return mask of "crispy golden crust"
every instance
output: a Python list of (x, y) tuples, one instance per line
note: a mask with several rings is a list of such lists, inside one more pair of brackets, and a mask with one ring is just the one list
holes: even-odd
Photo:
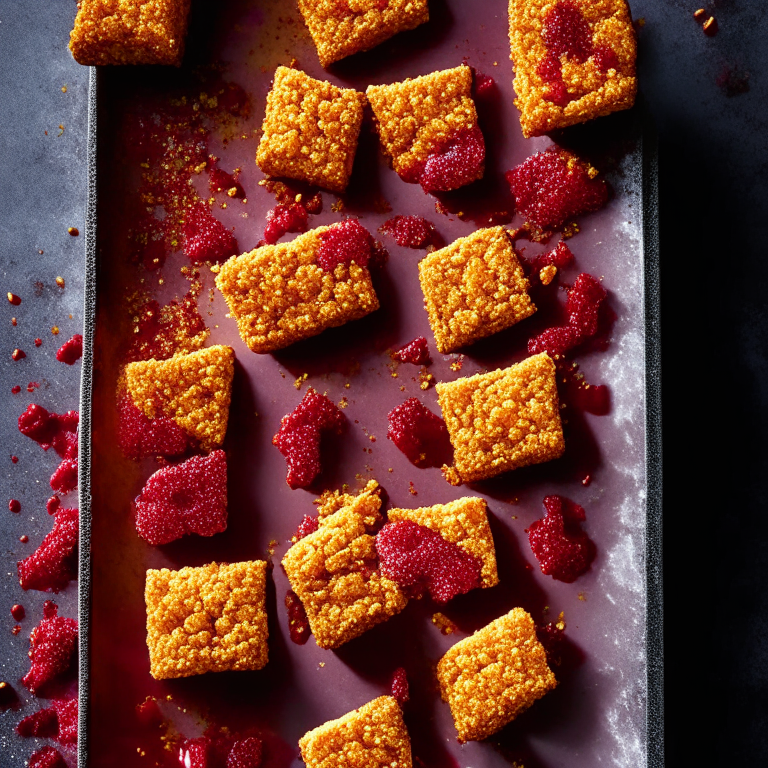
[(158, 64), (180, 66), (183, 55), (190, 4), (190, 0), (79, 0), (75, 24), (70, 36), (70, 49), (76, 61), (83, 65), (136, 64)]
[(498, 731), (545, 694), (556, 687), (556, 679), (548, 666), (544, 649), (538, 640), (532, 618), (522, 608), (516, 608), (452, 647), (438, 662), (437, 673), (442, 697), (450, 706), (460, 742), (482, 739)]
[(412, 764), (410, 741), (400, 707), (392, 696), (382, 696), (337, 719), (329, 721), (305, 734), (299, 742), (302, 758), (308, 768), (411, 768)]
[(215, 281), (237, 322), (241, 337), (252, 351), (260, 353), (271, 352), (317, 334), (328, 328), (339, 326), (364, 316), (380, 307), (367, 267), (339, 264), (332, 273), (321, 268), (315, 261), (322, 234), (329, 227), (318, 227), (287, 243), (263, 246), (243, 255), (231, 258), (222, 267)]
[(217, 345), (194, 352), (159, 361), (154, 359), (129, 363), (125, 369), (125, 381), (127, 390), (134, 404), (150, 418), (162, 415), (170, 417), (189, 434), (196, 438), (205, 450), (212, 450), (222, 444), (226, 432), (234, 371), (234, 350), (228, 346)]
[(546, 353), (540, 353), (512, 367), (436, 385), (438, 398), (454, 450), (454, 468), (444, 468), (446, 478), (454, 485), (492, 477), (506, 471), (551, 460), (561, 456), (565, 447), (560, 417), (554, 363)]
[(299, 0), (299, 8), (316, 46), (321, 65), (325, 68), (332, 63), (355, 53), (368, 50), (400, 32), (415, 28), (429, 19), (427, 0), (389, 0), (383, 9), (379, 0), (346, 0), (348, 11), (344, 8), (343, 0)]
[(352, 170), (363, 115), (364, 95), (351, 89), (341, 89), (327, 82), (315, 80), (301, 71), (281, 66), (276, 69), (273, 86), (268, 95), (262, 136), (257, 153), (257, 163), (263, 172), (270, 175), (297, 179), (337, 192), (344, 192)]
[(521, 126), (525, 137), (536, 136), (628, 108), (634, 104), (637, 87), (635, 72), (636, 52), (636, 41), (629, 9), (625, 0), (594, 0), (577, 5), (593, 29), (593, 45), (609, 45), (619, 59), (619, 69), (611, 69), (605, 74), (601, 72), (593, 55), (583, 63), (561, 56), (563, 80), (573, 100), (563, 108), (546, 100), (547, 86), (537, 69), (548, 52), (541, 34), (546, 14), (555, 6), (552, 0), (509, 0), (509, 32), (512, 60), (515, 71), (514, 87), (517, 95), (515, 103), (521, 113)]
[(225, 670), (258, 670), (266, 665), (268, 658), (268, 638), (267, 615), (265, 609), (266, 561), (252, 561), (230, 564), (212, 563), (199, 568), (185, 567), (177, 571), (167, 569), (147, 570), (145, 592), (147, 612), (147, 643), (150, 655), (151, 673), (155, 679), (175, 678)]
[(367, 532), (381, 519), (379, 511), (381, 502), (375, 487), (370, 485), (349, 503), (321, 519), (318, 530), (295, 543), (285, 554), (282, 563), (292, 588), (302, 602), (318, 646), (325, 648), (336, 648), (401, 611), (407, 602), (398, 585), (378, 572), (374, 537)]
[(394, 170), (400, 174), (408, 172), (414, 165), (425, 160), (434, 150), (460, 130), (474, 128), (477, 124), (477, 116), (472, 94), (472, 72), (467, 65), (454, 68), (387, 85), (367, 87), (366, 94), (374, 113), (383, 150), (391, 160)]
[(445, 354), (511, 326), (534, 313), (536, 309), (528, 294), (529, 285), (506, 230), (500, 226), (478, 231), (426, 256), (419, 264), (419, 276), (431, 327), (434, 334), (438, 350)]
[(499, 583), (494, 543), (487, 517), (487, 505), (485, 500), (479, 497), (464, 497), (448, 503), (413, 509), (394, 508), (389, 510), (387, 514), (388, 520), (393, 522), (408, 520), (428, 528), (440, 534), (442, 538), (456, 545), (477, 559), (481, 564), (481, 585), (485, 588), (494, 586)]

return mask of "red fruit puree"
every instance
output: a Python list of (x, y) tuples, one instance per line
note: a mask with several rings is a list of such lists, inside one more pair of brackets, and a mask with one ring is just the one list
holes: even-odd
[(65, 587), (69, 581), (77, 577), (77, 556), (79, 525), (79, 512), (75, 509), (60, 509), (55, 512), (53, 529), (46, 536), (35, 552), (17, 564), (20, 585), (24, 590), (33, 589), (42, 591), (57, 592)]
[(330, 400), (310, 387), (302, 400), (293, 412), (282, 418), (280, 428), (273, 438), (273, 443), (285, 457), (288, 466), (287, 483), (293, 489), (307, 487), (321, 471), (320, 452), (321, 431), (329, 431), (340, 433), (346, 420), (341, 410)]
[(543, 503), (546, 510), (546, 517), (533, 522), (528, 530), (530, 546), (540, 565), (543, 573), (563, 582), (570, 583), (588, 570), (596, 554), (595, 545), (581, 529), (579, 524), (585, 521), (586, 517), (584, 509), (567, 498), (555, 495), (544, 497)]
[[(240, 198), (245, 197), (245, 191), (235, 176), (215, 166), (210, 171), (209, 183), (209, 187), (212, 194), (221, 193), (226, 193), (229, 197)], [(235, 190), (233, 194), (229, 194), (231, 190)]]
[(445, 464), (451, 465), (453, 454), (445, 422), (422, 404), (416, 397), (408, 399), (388, 413), (388, 436), (413, 464), (420, 467), (439, 467)]
[(421, 249), (426, 248), (430, 245), (437, 245), (439, 240), (435, 227), (431, 222), (421, 216), (408, 216), (398, 215), (384, 222), (379, 231), (392, 237), (399, 246), (414, 249)]
[(394, 673), (391, 684), (391, 694), (396, 700), (401, 707), (408, 702), (410, 698), (408, 681), (406, 671), (403, 667), (399, 667)]
[(205, 262), (217, 262), (234, 255), (238, 252), (238, 244), (231, 232), (218, 220), (214, 217), (206, 204), (200, 203), (187, 210), (183, 227), (184, 253), (193, 264), (201, 264)]
[(301, 233), (307, 231), (308, 221), (308, 212), (304, 205), (298, 202), (287, 204), (278, 204), (267, 213), (267, 222), (264, 232), (264, 239), (267, 244), (275, 244), (285, 233)]
[(78, 622), (74, 619), (57, 616), (57, 605), (48, 601), (44, 607), (44, 619), (31, 631), (29, 656), (31, 661), (30, 669), (21, 681), (35, 696), (47, 684), (69, 671), (75, 661), (78, 636)]
[(135, 502), (135, 521), (138, 534), (152, 545), (167, 544), (187, 534), (211, 536), (227, 529), (227, 471), (226, 454), (221, 450), (217, 450), (206, 456), (195, 456), (178, 465), (161, 468), (150, 477)]
[(198, 738), (184, 740), (179, 747), (178, 759), (180, 768), (260, 768), (262, 756), (262, 743), (258, 738), (252, 737), (237, 739), (223, 735), (215, 736), (206, 735)]
[(67, 341), (62, 345), (56, 353), (56, 359), (61, 362), (72, 365), (82, 357), (83, 349), (83, 338), (81, 334), (75, 334)]
[(76, 457), (78, 448), (77, 435), (79, 420), (79, 415), (77, 411), (70, 411), (62, 415), (56, 414), (48, 411), (40, 405), (30, 404), (24, 412), (19, 416), (18, 425), (21, 433), (39, 443), (45, 451), (52, 447), (61, 458), (72, 459)]
[(46, 746), (36, 751), (30, 757), (29, 764), (29, 768), (67, 768), (67, 764), (59, 751), (50, 746)]
[(351, 218), (330, 226), (321, 236), (322, 242), (316, 256), (317, 264), (326, 271), (333, 272), (338, 263), (349, 265), (354, 261), (358, 266), (367, 267), (373, 255), (374, 240), (368, 231), (355, 219)]
[(553, 265), (559, 270), (571, 265), (574, 260), (573, 254), (565, 241), (561, 240), (553, 250), (540, 254), (530, 262), (531, 273), (528, 275), (528, 279), (537, 284), (540, 280), (539, 275), (542, 269), (548, 266)]
[(427, 365), (430, 361), (430, 356), (427, 341), (425, 337), (421, 336), (416, 338), (393, 353), (393, 358), (400, 362), (418, 365)]
[(295, 536), (295, 540), (297, 541), (316, 531), (319, 526), (318, 518), (313, 516), (305, 515), (298, 527)]
[(160, 416), (150, 419), (134, 405), (129, 396), (126, 395), (120, 398), (118, 405), (118, 442), (122, 452), (128, 458), (136, 460), (151, 456), (173, 457), (184, 453), (192, 446), (192, 439), (170, 417)]
[(440, 145), (436, 149), (428, 158), (401, 175), (404, 180), (412, 183), (418, 181), (426, 193), (452, 191), (474, 181), (481, 175), (485, 160), (485, 148), (483, 135), (479, 127), (476, 126), (470, 129), (461, 129), (449, 139)]
[(76, 457), (73, 459), (63, 459), (53, 474), (50, 479), (50, 487), (58, 493), (65, 494), (75, 489), (78, 483), (78, 461)]
[(74, 698), (54, 701), (51, 707), (43, 709), (26, 717), (19, 722), (16, 728), (17, 733), (22, 737), (55, 738), (63, 744), (73, 744), (77, 742), (78, 707), (78, 700)]
[(311, 633), (307, 615), (303, 605), (297, 595), (292, 591), (287, 591), (285, 599), (285, 604), (288, 614), (289, 633), (292, 641), (297, 644), (302, 645), (307, 642)]

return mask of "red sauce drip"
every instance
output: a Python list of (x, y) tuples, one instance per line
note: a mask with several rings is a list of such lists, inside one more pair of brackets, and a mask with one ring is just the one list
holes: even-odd
[(26, 614), (25, 610), (23, 606), (19, 604), (14, 604), (11, 609), (11, 614), (15, 621), (21, 621), (25, 618)]
[(55, 514), (53, 529), (46, 536), (35, 552), (17, 564), (20, 586), (25, 590), (31, 589), (50, 592), (58, 592), (77, 576), (77, 556), (79, 529), (79, 512), (75, 509), (59, 509)]
[(14, 385), (11, 390), (12, 394), (19, 394), (21, 391), (21, 386), (17, 385)]
[(58, 493), (65, 494), (75, 489), (78, 483), (78, 461), (75, 457), (74, 459), (63, 459), (58, 467), (54, 472), (50, 479), (50, 487)]
[(23, 350), (16, 348), (12, 353), (12, 360), (17, 361), (26, 358), (26, 354)]
[(351, 218), (330, 226), (321, 236), (322, 242), (316, 256), (316, 260), (319, 266), (326, 271), (332, 272), (339, 263), (349, 265), (353, 262), (362, 267), (367, 267), (373, 255), (374, 241), (369, 232), (355, 219)]
[(13, 513), (19, 513), (21, 509), (21, 505), (19, 501), (15, 499), (11, 499), (9, 502), (9, 510)]
[(476, 98), (484, 98), (490, 95), (495, 88), (495, 81), (492, 77), (473, 68), (473, 72), (474, 78), (473, 82), (474, 94)]
[(18, 457), (14, 455), (12, 455), (11, 458), (12, 463), (14, 464), (18, 463)]
[(143, 725), (152, 726), (158, 726), (162, 724), (164, 720), (163, 716), (155, 698), (148, 698), (143, 702), (136, 706), (136, 716)]
[(305, 515), (298, 527), (294, 538), (297, 541), (305, 537), (318, 530), (319, 524), (318, 518), (313, 516)]
[(46, 505), (46, 510), (49, 515), (53, 515), (59, 509), (61, 502), (60, 498), (58, 496), (54, 495), (47, 500)]
[(558, 377), (561, 383), (560, 392), (562, 398), (566, 403), (586, 412), (596, 415), (607, 415), (610, 411), (611, 403), (610, 388), (606, 385), (590, 385), (579, 371), (578, 363), (560, 360), (556, 364), (558, 371)]
[(418, 174), (418, 180), (425, 192), (442, 192), (455, 190), (478, 179), (482, 175), (485, 159), (485, 149), (484, 138), (479, 126), (468, 129), (462, 129), (433, 152), (420, 167)]
[(67, 768), (67, 764), (59, 751), (50, 746), (46, 746), (34, 752), (30, 757), (29, 762), (29, 768)]
[(527, 276), (530, 282), (535, 285), (540, 283), (540, 273), (542, 269), (553, 264), (559, 271), (571, 265), (574, 260), (573, 254), (565, 241), (561, 240), (553, 250), (540, 254), (523, 266), (528, 266), (527, 272)]
[(418, 365), (425, 365), (431, 362), (427, 341), (425, 337), (421, 336), (416, 338), (393, 353), (393, 358), (400, 362)]
[(70, 411), (61, 415), (50, 412), (38, 404), (30, 404), (24, 412), (19, 416), (18, 425), (21, 433), (39, 443), (45, 451), (52, 447), (61, 458), (76, 458), (78, 449), (77, 440), (77, 432), (79, 421), (79, 415), (77, 411)]
[(285, 233), (301, 233), (306, 231), (308, 226), (308, 211), (300, 201), (288, 204), (279, 203), (267, 213), (267, 222), (264, 232), (264, 239), (267, 244), (275, 244)]
[[(209, 187), (212, 194), (222, 193), (226, 193), (228, 197), (236, 198), (240, 199), (245, 197), (245, 190), (234, 175), (230, 174), (214, 165), (210, 172), (209, 183)], [(229, 194), (231, 190), (235, 190), (233, 194)]]
[(58, 736), (59, 728), (58, 717), (56, 711), (52, 708), (45, 708), (34, 713), (22, 719), (16, 726), (16, 731), (20, 737), (54, 738)]
[(299, 645), (305, 644), (308, 640), (311, 633), (308, 619), (303, 605), (297, 595), (292, 591), (287, 591), (285, 599), (285, 605), (288, 612), (288, 621), (290, 638), (295, 643)]
[(24, 535), (23, 535), (19, 537), (19, 541), (22, 543), (26, 543), (29, 541), (28, 536)]
[(592, 32), (589, 24), (576, 6), (568, 0), (561, 0), (546, 14), (542, 31), (542, 37), (544, 42), (551, 54), (558, 58), (563, 55), (576, 59), (579, 63), (584, 63), (592, 53)]
[(187, 210), (183, 228), (184, 246), (184, 254), (194, 264), (201, 264), (205, 262), (218, 262), (237, 254), (239, 249), (236, 239), (232, 234), (219, 220), (214, 217), (206, 204), (199, 203)]
[(72, 365), (82, 357), (83, 349), (83, 338), (81, 334), (75, 334), (67, 341), (62, 345), (56, 353), (56, 359), (60, 362), (70, 365)]
[(438, 467), (452, 464), (453, 452), (445, 422), (414, 397), (409, 399), (388, 413), (388, 430), (387, 435), (412, 463), (420, 467)]
[(398, 215), (386, 221), (382, 226), (379, 231), (392, 237), (399, 246), (414, 249), (422, 249), (432, 245), (438, 245), (439, 237), (433, 224), (423, 217)]
[(36, 347), (40, 347), (42, 344), (43, 343), (41, 338), (36, 338), (34, 341), (34, 343)]
[(7, 296), (9, 301), (11, 305), (17, 306), (21, 304), (21, 298), (17, 295), (8, 292)]
[(121, 450), (126, 457), (135, 460), (158, 455), (168, 457), (178, 456), (185, 453), (192, 445), (193, 441), (170, 417), (162, 416), (150, 419), (134, 405), (129, 396), (125, 395), (118, 403), (118, 442)]
[(31, 631), (29, 656), (31, 661), (30, 669), (21, 681), (35, 696), (49, 683), (67, 673), (74, 665), (77, 647), (78, 625), (76, 620), (57, 616), (55, 604), (51, 603), (54, 608), (44, 609), (44, 619)]
[(44, 618), (52, 618), (57, 616), (58, 610), (58, 605), (52, 600), (46, 600), (43, 605), (43, 612)]
[(393, 675), (391, 683), (391, 694), (396, 700), (402, 708), (410, 699), (409, 686), (406, 670), (403, 667), (399, 667)]

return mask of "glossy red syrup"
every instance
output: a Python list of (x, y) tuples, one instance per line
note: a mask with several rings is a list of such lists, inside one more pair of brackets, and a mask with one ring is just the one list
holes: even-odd
[(553, 250), (540, 254), (532, 260), (526, 263), (529, 265), (527, 277), (532, 284), (540, 284), (540, 273), (543, 268), (551, 265), (555, 266), (559, 270), (563, 269), (571, 265), (574, 260), (573, 254), (565, 241), (561, 240)]
[(18, 462), (18, 457), (14, 455), (12, 455), (11, 458), (11, 460), (13, 464), (17, 464)]
[(411, 521), (399, 521), (385, 524), (376, 536), (376, 546), (381, 572), (404, 589), (419, 595), (426, 590), (437, 603), (445, 603), (457, 595), (462, 594), (480, 586), (480, 576), (481, 566), (478, 560), (454, 544), (447, 541), (438, 533)]
[[(225, 194), (229, 197), (233, 198), (240, 199), (245, 197), (245, 190), (234, 175), (230, 174), (214, 165), (210, 172), (209, 181), (209, 189), (212, 194)], [(233, 189), (234, 193), (230, 194)]]
[(332, 272), (339, 263), (348, 265), (354, 262), (359, 266), (366, 267), (373, 256), (374, 242), (369, 232), (355, 219), (351, 218), (330, 226), (321, 236), (322, 242), (316, 256), (316, 261), (322, 269)]
[(27, 738), (31, 737), (44, 738), (54, 738), (58, 736), (59, 730), (58, 716), (56, 712), (53, 708), (45, 708), (34, 713), (24, 718), (17, 724), (16, 729), (17, 735)]
[(19, 513), (21, 510), (21, 505), (19, 501), (15, 499), (11, 499), (9, 502), (9, 510), (13, 513)]
[(392, 695), (402, 708), (410, 699), (409, 685), (406, 671), (403, 667), (399, 667), (395, 672), (392, 678), (390, 689)]
[(36, 751), (30, 756), (29, 763), (29, 768), (67, 768), (67, 764), (59, 751), (50, 746), (46, 746)]
[(54, 495), (47, 500), (46, 505), (46, 510), (49, 515), (53, 515), (60, 508), (61, 500), (58, 496)]
[(78, 698), (60, 700), (53, 702), (53, 707), (57, 714), (59, 730), (57, 738), (63, 744), (74, 744), (77, 742), (78, 728)]
[(301, 402), (292, 413), (283, 417), (279, 431), (273, 438), (273, 443), (285, 457), (288, 467), (286, 482), (293, 489), (307, 487), (321, 472), (320, 444), (322, 431), (340, 433), (346, 421), (344, 414), (333, 402), (310, 387)]
[(67, 341), (62, 345), (56, 353), (56, 359), (60, 362), (70, 365), (74, 365), (82, 356), (83, 350), (83, 338), (81, 334), (75, 334)]
[(473, 88), (475, 97), (483, 99), (492, 93), (496, 86), (495, 80), (490, 76), (472, 67), (473, 75)]
[(425, 365), (431, 362), (427, 341), (425, 337), (421, 336), (416, 338), (393, 353), (393, 358), (400, 362), (418, 365)]
[(271, 245), (277, 243), (279, 239), (287, 233), (304, 233), (308, 227), (308, 214), (305, 206), (300, 203), (295, 202), (288, 204), (279, 203), (267, 213), (267, 222), (264, 232), (264, 239), (266, 243)]
[(412, 463), (420, 467), (439, 467), (445, 464), (451, 465), (453, 456), (453, 452), (445, 422), (414, 397), (409, 399), (389, 412), (387, 435)]
[(386, 221), (379, 230), (383, 234), (391, 236), (399, 246), (414, 249), (423, 249), (439, 243), (439, 237), (433, 224), (423, 217), (398, 215)]
[(15, 621), (19, 622), (25, 618), (26, 614), (25, 610), (23, 606), (19, 604), (14, 604), (11, 609), (11, 614)]
[(559, 390), (561, 398), (564, 402), (586, 412), (596, 415), (605, 415), (610, 412), (611, 404), (610, 388), (606, 385), (594, 385), (587, 382), (584, 375), (580, 373), (578, 364), (572, 361), (558, 360), (556, 364), (558, 375)]
[(141, 215), (136, 220), (132, 229), (129, 234), (129, 241), (131, 245), (131, 251), (130, 258), (133, 263), (140, 264), (149, 272), (160, 268), (164, 265), (171, 247), (167, 244), (166, 227), (165, 223), (149, 215)]
[(580, 525), (586, 518), (584, 509), (565, 497), (553, 495), (544, 498), (543, 502), (547, 516), (532, 523), (528, 530), (529, 541), (531, 548), (539, 563), (543, 573), (563, 582), (570, 583), (588, 570), (596, 554), (596, 548), (585, 532), (581, 530)]
[(20, 305), (22, 300), (18, 295), (13, 294), (9, 292), (7, 295), (8, 300), (12, 306), (16, 306)]
[(161, 456), (170, 457), (182, 455), (190, 448), (193, 442), (191, 437), (169, 417), (161, 416), (150, 419), (134, 405), (129, 396), (125, 395), (118, 402), (118, 442), (121, 450), (126, 458), (137, 460), (152, 456)]
[(30, 393), (34, 392), (34, 390), (39, 388), (40, 384), (37, 382), (30, 382), (27, 386), (27, 391)]
[(285, 600), (285, 604), (288, 614), (288, 622), (290, 638), (295, 644), (302, 645), (308, 641), (311, 632), (307, 615), (303, 605), (295, 592), (289, 590), (286, 594)]
[(479, 127), (476, 126), (470, 129), (463, 129), (428, 157), (419, 173), (418, 180), (425, 192), (429, 193), (455, 190), (474, 181), (481, 175), (485, 160), (485, 147), (483, 135)]
[(54, 472), (50, 479), (50, 487), (58, 493), (65, 494), (75, 489), (78, 483), (78, 461), (75, 457), (74, 459), (66, 459), (62, 460), (58, 467)]
[(39, 348), (41, 345), (42, 347), (42, 339), (40, 338), (36, 338), (34, 341), (35, 346)]
[(44, 617), (38, 626), (33, 629), (30, 636), (30, 648), (29, 655), (31, 663), (30, 669), (21, 681), (35, 696), (49, 683), (67, 673), (74, 665), (77, 651), (78, 625), (76, 619), (59, 617), (56, 605), (47, 600), (44, 610)]
[(12, 394), (19, 394), (21, 391), (21, 386), (17, 385), (14, 385), (11, 390)]
[(187, 211), (183, 228), (184, 248), (184, 254), (194, 264), (201, 264), (205, 262), (218, 262), (235, 255), (239, 252), (237, 241), (233, 235), (219, 220), (214, 217), (206, 204), (199, 203)]
[(318, 530), (319, 524), (318, 518), (313, 516), (305, 515), (298, 527), (294, 538), (297, 541)]
[(79, 421), (79, 415), (77, 411), (70, 411), (61, 415), (50, 412), (38, 404), (30, 404), (24, 412), (19, 416), (18, 425), (21, 433), (39, 443), (44, 450), (52, 448), (62, 458), (76, 458), (78, 449), (77, 438), (77, 432)]
[(22, 350), (17, 348), (12, 351), (12, 360), (17, 361), (26, 358), (26, 353)]
[(206, 456), (195, 456), (178, 465), (162, 468), (152, 475), (135, 501), (135, 521), (137, 533), (149, 543), (154, 545), (167, 544), (187, 534), (210, 536), (226, 530), (227, 518), (227, 469), (226, 454), (221, 450), (217, 450)]
[(20, 586), (25, 590), (31, 589), (50, 592), (57, 592), (64, 588), (71, 580), (77, 577), (77, 557), (79, 526), (79, 512), (75, 509), (59, 509), (55, 514), (53, 529), (43, 540), (35, 552), (17, 564)]

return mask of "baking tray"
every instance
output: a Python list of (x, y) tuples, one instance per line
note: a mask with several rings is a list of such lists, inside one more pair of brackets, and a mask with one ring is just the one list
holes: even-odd
[[(271, 74), (294, 58), (308, 74), (359, 89), (452, 66), (464, 61), (495, 77), (497, 91), (478, 108), (489, 151), (487, 186), (492, 192), (503, 171), (551, 143), (550, 138), (523, 140), (513, 104), (504, 2), (432, 2), (430, 23), (323, 73), (296, 11), (276, 3), (202, 3), (194, 7), (188, 52), (181, 72), (150, 69), (92, 71), (90, 85), (86, 311), (81, 423), (80, 706), (79, 767), (143, 766), (142, 740), (160, 737), (139, 726), (134, 709), (146, 696), (173, 697), (167, 709), (188, 736), (209, 716), (234, 728), (257, 726), (265, 739), (269, 766), (300, 766), (296, 744), (302, 733), (387, 691), (390, 673), (404, 664), (411, 680), (412, 701), (405, 713), (415, 753), (426, 765), (503, 766), (515, 761), (531, 768), (663, 765), (663, 680), (661, 562), (660, 338), (655, 145), (641, 106), (555, 137), (605, 168), (615, 194), (606, 209), (581, 221), (581, 232), (570, 241), (579, 270), (603, 276), (616, 317), (608, 348), (576, 357), (588, 380), (612, 388), (612, 411), (606, 416), (571, 414), (565, 459), (466, 488), (451, 488), (436, 469), (416, 469), (385, 439), (387, 410), (413, 395), (437, 410), (434, 388), (422, 393), (416, 371), (400, 366), (394, 379), (387, 349), (429, 333), (415, 269), (421, 254), (386, 242), (390, 257), (376, 282), (383, 309), (364, 319), (273, 355), (255, 356), (240, 340), (220, 295), (200, 302), (213, 342), (232, 344), (238, 356), (228, 439), (230, 516), (228, 532), (208, 540), (192, 537), (160, 549), (147, 546), (134, 532), (130, 503), (153, 468), (122, 460), (116, 449), (114, 397), (120, 351), (126, 343), (120, 300), (139, 283), (164, 302), (188, 289), (178, 270), (184, 260), (172, 256), (163, 272), (150, 275), (127, 265), (125, 200), (137, 178), (121, 161), (121, 130), (129, 104), (183, 83), (196, 66), (224, 61), (225, 77), (245, 87), (253, 109), (243, 128), (247, 139), (213, 137), (212, 150), (227, 171), (240, 166), (249, 205), (215, 214), (234, 229), (242, 250), (251, 249), (262, 236), (265, 212), (274, 205), (253, 160)], [(436, 504), (471, 493), (487, 497), (502, 579), (499, 587), (458, 598), (442, 610), (461, 627), (455, 635), (442, 636), (429, 620), (436, 607), (416, 600), (401, 614), (335, 652), (290, 643), (283, 600), (288, 584), (279, 562), (300, 519), (314, 510), (310, 493), (286, 487), (284, 458), (269, 444), (281, 417), (298, 403), (308, 384), (348, 402), (349, 428), (323, 478), (323, 486), (360, 488), (362, 478), (376, 477), (386, 489), (391, 507)], [(271, 548), (275, 565), (269, 584), (270, 662), (264, 670), (158, 682), (151, 680), (144, 637), (143, 586), (145, 568), (267, 557)], [(440, 702), (432, 678), (434, 663), (458, 638), (519, 604), (541, 621), (565, 614), (569, 648), (559, 687), (498, 735), (484, 742), (458, 746), (447, 706)], [(524, 528), (542, 515), (542, 496), (559, 492), (586, 506), (588, 531), (599, 551), (592, 571), (570, 586), (541, 575), (527, 544)], [(473, 222), (436, 214), (433, 199), (395, 177), (369, 138), (362, 137), (353, 183), (377, 194), (347, 198), (347, 209), (373, 232), (392, 214), (420, 214), (432, 220), (446, 243), (477, 228)], [(524, 358), (527, 338), (557, 318), (556, 302), (544, 303), (534, 319), (466, 349), (460, 374), (449, 367), (456, 357), (434, 355), (430, 371), (438, 381), (510, 364)], [(332, 195), (324, 195), (324, 209), (311, 226), (339, 220)], [(381, 212), (375, 199), (387, 199), (393, 211)], [(293, 384), (308, 373), (300, 393)]]

